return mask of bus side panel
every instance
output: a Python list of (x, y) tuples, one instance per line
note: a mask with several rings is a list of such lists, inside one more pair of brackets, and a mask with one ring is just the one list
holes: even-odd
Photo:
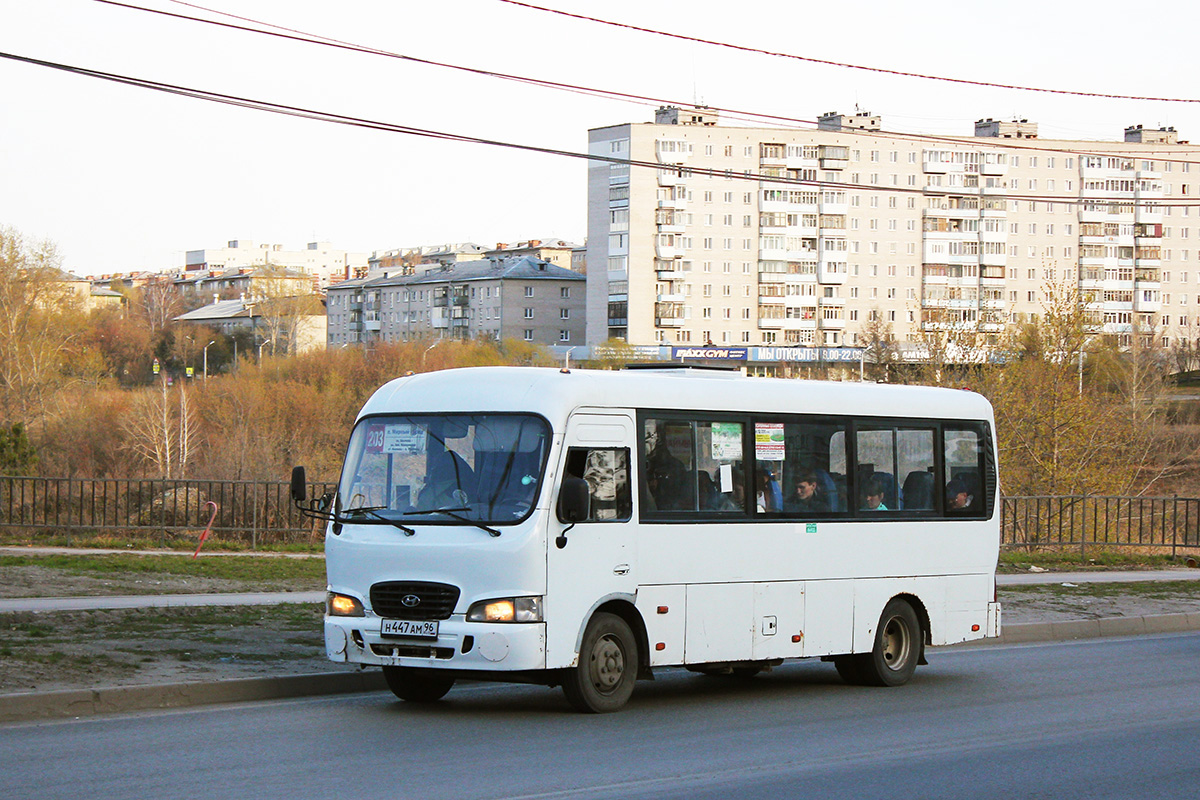
[[(686, 615), (686, 587), (681, 585), (640, 586), (637, 595), (636, 606), (646, 626), (650, 667), (684, 664), (684, 650)], [(656, 649), (659, 644), (663, 644), (663, 650)]]
[(687, 604), (684, 659), (686, 663), (694, 664), (718, 661), (747, 660), (751, 652), (754, 634), (754, 583), (732, 583), (728, 584), (694, 584), (686, 587)]
[(990, 575), (964, 575), (944, 579), (948, 582), (946, 610), (942, 625), (935, 625), (933, 629), (933, 645), (951, 644), (998, 635), (998, 604), (991, 602), (994, 591), (994, 577)]
[(854, 649), (855, 604), (855, 580), (824, 580), (820, 581), (808, 581), (805, 586), (807, 590), (803, 655), (807, 657), (849, 653)]
[[(856, 621), (853, 652), (869, 652), (873, 647), (876, 628), (883, 610), (890, 599), (901, 594), (912, 595), (923, 605), (929, 617), (932, 645), (945, 645), (984, 637), (987, 630), (993, 578), (991, 574), (975, 574), (898, 579), (858, 580), (855, 593), (855, 607)], [(979, 631), (971, 631), (973, 625), (979, 625)]]
[(754, 584), (754, 604), (752, 658), (758, 660), (800, 657), (803, 653), (805, 610), (805, 583), (798, 581)]

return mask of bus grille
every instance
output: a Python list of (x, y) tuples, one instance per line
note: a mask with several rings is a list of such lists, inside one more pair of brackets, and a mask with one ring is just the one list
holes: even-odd
[(374, 584), (369, 592), (374, 613), (382, 617), (407, 620), (441, 620), (450, 618), (461, 592), (458, 587), (437, 583), (406, 581), (392, 581)]

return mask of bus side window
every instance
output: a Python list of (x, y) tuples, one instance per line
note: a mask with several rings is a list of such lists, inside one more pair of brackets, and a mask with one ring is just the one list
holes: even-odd
[(581, 478), (589, 485), (590, 505), (590, 516), (585, 522), (612, 521), (625, 521), (631, 517), (632, 505), (629, 478), (629, 450), (624, 448), (569, 448), (565, 473), (571, 477)]
[(975, 516), (983, 513), (983, 484), (981, 478), (983, 471), (983, 438), (975, 425), (970, 428), (944, 428), (945, 473), (947, 481), (945, 488), (946, 514), (958, 516)]

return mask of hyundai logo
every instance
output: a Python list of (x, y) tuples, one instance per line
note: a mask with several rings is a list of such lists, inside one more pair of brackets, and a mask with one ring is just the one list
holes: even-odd
[(406, 594), (401, 600), (402, 605), (406, 607), (411, 608), (418, 606), (421, 602), (421, 598), (414, 594)]

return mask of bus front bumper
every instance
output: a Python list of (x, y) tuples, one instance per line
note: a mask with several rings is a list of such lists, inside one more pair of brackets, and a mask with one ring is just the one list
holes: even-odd
[(546, 662), (545, 623), (486, 623), (466, 622), (462, 615), (457, 615), (439, 622), (437, 638), (393, 637), (380, 635), (381, 620), (376, 617), (325, 617), (324, 630), (327, 657), (332, 661), (381, 666), (422, 667), (461, 670), (506, 672), (544, 669)]

